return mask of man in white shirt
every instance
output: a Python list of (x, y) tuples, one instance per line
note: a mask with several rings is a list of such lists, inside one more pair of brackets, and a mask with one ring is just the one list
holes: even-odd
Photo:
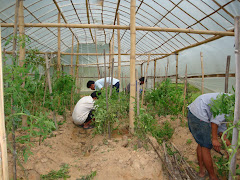
[[(217, 135), (222, 136), (223, 132), (227, 129), (225, 122), (225, 115), (223, 114), (219, 115), (214, 118), (210, 110), (209, 104), (213, 104), (212, 99), (216, 99), (220, 93), (210, 93), (201, 95), (193, 102), (188, 106), (188, 125), (191, 132), (195, 140), (198, 144), (197, 151), (197, 156), (200, 169), (199, 174), (200, 178), (205, 176), (205, 168), (207, 169), (209, 176), (211, 180), (216, 180), (218, 179), (214, 171), (212, 159), (210, 150), (213, 148), (217, 151), (220, 152), (221, 143), (218, 140)], [(232, 143), (224, 136), (225, 141), (228, 146)]]
[(93, 117), (92, 111), (93, 112), (94, 108), (95, 110), (94, 102), (100, 94), (99, 92), (95, 91), (90, 95), (92, 96), (87, 96), (83, 97), (79, 100), (74, 108), (72, 116), (74, 124), (76, 125), (80, 125), (81, 126), (85, 129), (90, 129), (94, 127), (95, 126), (90, 125), (92, 121)]
[[(88, 81), (87, 84), (87, 88), (91, 88), (93, 90), (101, 90), (104, 86), (105, 78), (102, 78), (96, 81), (97, 82), (92, 81)], [(106, 83), (110, 84), (114, 87), (115, 87), (117, 92), (119, 92), (119, 80), (115, 78), (113, 78), (113, 82), (111, 84), (111, 77), (106, 77)]]

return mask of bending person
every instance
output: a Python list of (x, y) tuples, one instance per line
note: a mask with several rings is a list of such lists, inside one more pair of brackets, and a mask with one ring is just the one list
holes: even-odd
[[(189, 129), (198, 145), (197, 148), (197, 156), (200, 169), (198, 175), (203, 178), (206, 174), (205, 167), (208, 172), (209, 176), (211, 180), (216, 180), (218, 179), (214, 171), (212, 159), (210, 150), (213, 148), (217, 151), (220, 152), (221, 143), (218, 140), (218, 135), (221, 136), (223, 132), (227, 129), (226, 124), (222, 124), (222, 122), (226, 122), (224, 114), (219, 115), (214, 118), (210, 110), (209, 104), (212, 104), (212, 99), (216, 99), (220, 93), (210, 93), (201, 95), (193, 102), (188, 106), (188, 123)], [(228, 147), (231, 143), (224, 135), (224, 139)]]
[(74, 124), (78, 126), (79, 125), (83, 127), (85, 129), (90, 129), (94, 127), (95, 126), (91, 125), (92, 121), (94, 120), (93, 115), (93, 113), (92, 113), (94, 110), (95, 109), (94, 102), (100, 94), (99, 92), (95, 91), (90, 95), (92, 96), (85, 96), (83, 97), (79, 100), (74, 108), (72, 116)]
[[(105, 78), (102, 78), (96, 81), (97, 82), (91, 81), (91, 80), (87, 82), (87, 88), (91, 88), (93, 90), (100, 90), (104, 87), (105, 79)], [(111, 77), (106, 77), (106, 82), (108, 84), (112, 85), (114, 89), (115, 86), (117, 92), (119, 92), (119, 88), (120, 84), (118, 79), (114, 78), (113, 77), (113, 81), (111, 84)]]

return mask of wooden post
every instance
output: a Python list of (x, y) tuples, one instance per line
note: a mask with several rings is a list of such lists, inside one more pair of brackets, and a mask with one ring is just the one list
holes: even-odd
[(178, 53), (174, 54), (176, 55), (176, 86), (177, 88), (178, 80)]
[(227, 56), (226, 72), (225, 77), (225, 93), (228, 93), (228, 86), (229, 74), (230, 62), (231, 56)]
[(186, 65), (185, 73), (184, 86), (184, 98), (183, 96), (184, 102), (182, 112), (182, 117), (184, 117), (185, 113), (185, 109), (186, 99), (187, 85), (187, 63)]
[[(117, 30), (118, 44), (118, 78), (121, 83), (121, 44), (120, 33), (120, 29)], [(121, 25), (120, 24), (119, 12), (117, 15), (117, 25)], [(120, 85), (121, 87), (121, 84)]]
[[(71, 73), (70, 73), (73, 77), (73, 54), (71, 56)], [(72, 54), (74, 50), (74, 35), (72, 35), (72, 43), (71, 52)]]
[(148, 56), (148, 60), (145, 72), (145, 75), (143, 87), (142, 95), (141, 108), (143, 106), (144, 94), (145, 89), (146, 85), (147, 77), (148, 69), (150, 58), (150, 53)]
[(129, 113), (129, 124), (130, 132), (133, 133), (134, 133), (134, 120), (135, 116), (134, 111), (135, 102), (136, 92), (136, 87), (135, 68), (135, 62), (136, 44), (136, 16), (136, 0), (131, 0), (130, 9), (130, 48), (131, 46), (130, 53), (130, 94)]
[[(50, 73), (49, 69), (50, 71), (49, 61), (47, 53), (45, 55), (46, 69), (47, 78), (49, 90), (49, 93), (52, 94), (52, 89), (51, 82)], [(58, 129), (58, 127), (56, 119), (55, 110), (53, 110), (53, 116), (56, 129)], [(51, 97), (51, 101), (53, 101), (53, 97), (51, 94), (50, 99)]]
[[(238, 16), (234, 18), (235, 22), (235, 56), (236, 72), (235, 76), (236, 78), (235, 97), (235, 101), (234, 120), (233, 125), (235, 125), (239, 122), (240, 116), (240, 95), (239, 97), (240, 91), (240, 16)], [(232, 177), (236, 175), (236, 157), (237, 153), (238, 152), (234, 153), (234, 150), (231, 155), (232, 157), (230, 164), (229, 178), (227, 179), (232, 180), (236, 178)], [(233, 128), (232, 141), (232, 148), (237, 148), (237, 146), (239, 139), (239, 131), (236, 126)]]
[(204, 53), (200, 52), (201, 62), (201, 66), (202, 76), (201, 87), (202, 95), (204, 92), (204, 72), (203, 59), (203, 54)]
[(154, 62), (154, 73), (153, 86), (154, 91), (155, 90), (155, 86), (156, 80), (155, 81), (156, 75), (156, 59)]
[(139, 92), (140, 88), (140, 84), (138, 78), (138, 72), (136, 69), (136, 73), (137, 87), (137, 116), (139, 116), (140, 112), (139, 100), (140, 102), (139, 94), (140, 96)]
[[(25, 36), (24, 23), (24, 17), (23, 4), (23, 0), (20, 0), (19, 3), (19, 37), (24, 40), (23, 41), (22, 44), (25, 40)], [(19, 65), (22, 67), (24, 65), (25, 53), (25, 45), (24, 47), (21, 43), (20, 46), (19, 61)]]
[(112, 41), (110, 41), (109, 46), (109, 63), (108, 70), (109, 68), (108, 77), (110, 77), (111, 67), (112, 54), (111, 56), (112, 52)]
[[(75, 78), (77, 90), (77, 93), (80, 93), (79, 84), (79, 75), (78, 66), (77, 66), (79, 63), (79, 57), (77, 54), (76, 59), (75, 74)], [(77, 53), (79, 53), (79, 42), (77, 45)]]
[(4, 108), (4, 104), (3, 81), (3, 71), (2, 67), (3, 67), (2, 59), (2, 55), (1, 38), (1, 25), (0, 27), (0, 153), (0, 158), (1, 170), (0, 168), (1, 173), (0, 174), (3, 176), (0, 176), (3, 180), (7, 180), (9, 179), (8, 170), (8, 165), (7, 148), (7, 140), (5, 128), (5, 121)]
[[(112, 64), (111, 71), (112, 69), (111, 73), (111, 77), (110, 90), (109, 97), (111, 97), (112, 93), (112, 89), (113, 83), (112, 85), (113, 80), (114, 70), (114, 58), (112, 58), (111, 62), (112, 60)], [(113, 35), (113, 37), (114, 37), (114, 36)]]
[(141, 65), (141, 77), (143, 77), (143, 62)]
[[(98, 76), (98, 79), (100, 79), (100, 71), (99, 64), (98, 63), (99, 63), (98, 59), (98, 55), (96, 56), (97, 62)], [(96, 30), (95, 32), (95, 43), (96, 53), (98, 53), (97, 43)]]
[[(61, 30), (59, 26), (58, 29), (58, 49), (57, 60), (57, 64), (58, 78), (60, 74), (61, 64), (61, 58), (60, 60), (61, 52), (60, 54), (61, 50), (61, 41), (60, 43), (61, 37)], [(61, 15), (59, 11), (58, 14), (58, 22), (59, 24), (61, 20), (60, 19)]]

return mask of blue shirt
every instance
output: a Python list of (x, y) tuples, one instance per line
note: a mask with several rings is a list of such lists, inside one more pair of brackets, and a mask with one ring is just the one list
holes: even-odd
[[(98, 80), (95, 82), (95, 89), (98, 90), (102, 89), (104, 86), (104, 84), (105, 78), (102, 78)], [(114, 85), (118, 82), (119, 82), (119, 80), (114, 78), (113, 77), (113, 81), (111, 84), (111, 77), (106, 77), (106, 83)]]
[(218, 126), (218, 132), (224, 132), (227, 128), (225, 123), (223, 124), (221, 123), (226, 121), (225, 118), (225, 114), (223, 114), (219, 115), (214, 118), (210, 110), (210, 108), (209, 104), (213, 103), (211, 99), (216, 99), (217, 97), (220, 93), (207, 93), (209, 94), (204, 94), (199, 96), (196, 100), (191, 103), (188, 107), (192, 114), (198, 118), (199, 119), (210, 124), (211, 123), (217, 124)]

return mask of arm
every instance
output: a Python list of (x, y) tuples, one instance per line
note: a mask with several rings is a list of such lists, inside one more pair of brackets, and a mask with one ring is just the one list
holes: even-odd
[(101, 81), (97, 80), (95, 83), (95, 89), (98, 90), (99, 90), (103, 88), (103, 84), (102, 86)]
[(211, 123), (212, 135), (212, 144), (214, 149), (219, 152), (220, 151), (220, 147), (221, 145), (217, 138), (218, 136), (218, 132), (217, 134), (218, 129), (218, 125), (214, 123)]
[[(231, 142), (227, 139), (227, 135), (225, 134), (223, 138), (227, 146), (230, 146), (231, 144)], [(223, 133), (224, 132), (219, 132), (219, 134), (218, 134), (220, 138), (222, 137)]]

